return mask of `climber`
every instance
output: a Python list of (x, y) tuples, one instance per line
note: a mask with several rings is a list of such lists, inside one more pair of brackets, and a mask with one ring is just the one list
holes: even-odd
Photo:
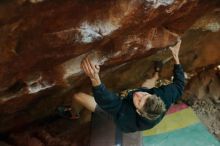
[[(90, 79), (92, 84), (92, 88), (93, 96), (89, 95), (85, 93), (77, 93), (73, 95), (73, 100), (92, 112), (107, 114), (113, 117), (116, 125), (124, 132), (131, 132), (140, 131), (152, 128), (160, 122), (171, 105), (173, 103), (180, 98), (183, 92), (184, 86), (184, 76), (183, 69), (179, 61), (179, 51), (181, 43), (181, 40), (178, 40), (177, 44), (169, 48), (171, 50), (173, 58), (175, 62), (173, 71), (174, 75), (173, 82), (167, 85), (164, 85), (159, 87), (155, 87), (155, 83), (159, 77), (158, 73), (161, 69), (161, 65), (157, 65), (155, 70), (156, 72), (152, 78), (145, 81), (140, 88), (133, 89), (124, 91), (119, 93), (110, 92), (101, 81), (99, 75), (100, 69), (98, 65), (92, 63), (87, 56), (82, 62), (81, 67), (85, 73)], [(65, 111), (69, 111), (70, 109), (65, 109)], [(78, 113), (77, 109), (73, 110)], [(73, 118), (77, 118), (76, 116), (72, 116)]]

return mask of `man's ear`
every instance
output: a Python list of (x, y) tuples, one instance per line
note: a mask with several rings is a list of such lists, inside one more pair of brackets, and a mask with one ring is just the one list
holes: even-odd
[(142, 101), (141, 100), (141, 97), (138, 97), (138, 102)]

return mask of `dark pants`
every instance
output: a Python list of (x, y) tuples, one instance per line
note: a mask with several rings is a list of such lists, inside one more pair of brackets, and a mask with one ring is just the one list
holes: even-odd
[(119, 128), (117, 128), (111, 115), (106, 112), (97, 105), (92, 117), (92, 122), (91, 133), (90, 146), (104, 146), (102, 145), (109, 146), (142, 146), (142, 139), (141, 132), (129, 133), (130, 134), (124, 133), (122, 133)]

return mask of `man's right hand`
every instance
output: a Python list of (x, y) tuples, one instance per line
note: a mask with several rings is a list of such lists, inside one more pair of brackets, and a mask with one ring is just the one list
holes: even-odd
[(171, 51), (174, 58), (176, 64), (180, 64), (179, 59), (179, 53), (181, 42), (181, 41), (179, 38), (178, 41), (176, 45), (168, 48), (171, 50)]
[(99, 77), (99, 73), (100, 69), (99, 65), (96, 65), (92, 63), (88, 57), (87, 55), (87, 57), (83, 59), (81, 63), (81, 67), (84, 71), (86, 75), (90, 78), (93, 86), (97, 86), (101, 84), (100, 78)]

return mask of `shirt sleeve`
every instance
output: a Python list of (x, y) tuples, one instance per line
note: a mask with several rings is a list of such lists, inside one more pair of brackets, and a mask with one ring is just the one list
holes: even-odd
[(118, 96), (116, 95), (117, 94), (108, 90), (107, 89), (103, 83), (102, 83), (98, 86), (92, 87), (93, 95), (95, 99), (95, 100), (100, 107), (104, 110), (112, 114), (116, 114), (118, 111), (120, 107), (122, 102)]
[(185, 84), (185, 81), (183, 69), (181, 65), (180, 64), (176, 64), (174, 65), (173, 74), (174, 75), (173, 82), (171, 84), (165, 85), (158, 88), (154, 88), (153, 90), (157, 91), (154, 93), (158, 93), (160, 97), (161, 97), (165, 104), (167, 109), (171, 106), (170, 105), (180, 98), (182, 96)]

